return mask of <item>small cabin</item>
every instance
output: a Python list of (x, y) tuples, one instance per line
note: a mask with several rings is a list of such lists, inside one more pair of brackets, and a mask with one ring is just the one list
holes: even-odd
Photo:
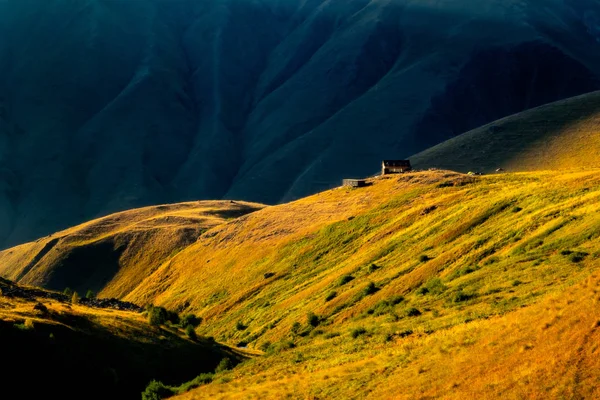
[(395, 174), (403, 173), (408, 172), (412, 170), (411, 164), (409, 160), (383, 160), (382, 163), (382, 175)]
[(354, 188), (361, 187), (365, 187), (366, 185), (366, 180), (362, 179), (344, 179), (343, 182), (343, 186), (350, 187), (356, 187)]

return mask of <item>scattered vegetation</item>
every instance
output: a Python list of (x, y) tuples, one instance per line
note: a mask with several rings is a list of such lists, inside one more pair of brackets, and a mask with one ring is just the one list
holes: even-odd
[(355, 339), (367, 333), (367, 330), (363, 327), (357, 327), (359, 328), (355, 328), (350, 332), (350, 336)]
[(379, 288), (373, 282), (369, 282), (365, 288), (363, 289), (362, 293), (364, 296), (368, 296), (374, 294), (379, 291)]
[(341, 277), (339, 281), (338, 286), (342, 286), (354, 280), (355, 278), (351, 275), (345, 275)]
[(337, 297), (337, 292), (335, 291), (331, 291), (333, 292), (328, 293), (326, 297), (325, 296), (325, 301), (327, 302), (332, 300)]
[(155, 326), (159, 326), (167, 324), (167, 322), (171, 323), (172, 325), (176, 325), (180, 323), (180, 319), (178, 314), (176, 312), (167, 310), (163, 307), (158, 307), (151, 305), (147, 307), (148, 319), (149, 324)]

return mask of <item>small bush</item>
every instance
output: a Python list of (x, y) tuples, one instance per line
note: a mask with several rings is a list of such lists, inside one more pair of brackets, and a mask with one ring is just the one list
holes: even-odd
[(243, 331), (243, 330), (247, 329), (247, 327), (243, 322), (239, 321), (237, 321), (236, 325), (236, 329), (239, 331)]
[(313, 327), (317, 327), (320, 323), (320, 319), (318, 316), (311, 312), (310, 311), (307, 315), (307, 324)]
[(266, 352), (270, 351), (272, 347), (272, 343), (270, 341), (266, 341), (262, 343), (259, 348), (261, 351)]
[(301, 325), (299, 322), (294, 322), (294, 323), (291, 328), (291, 332), (294, 334), (298, 334), (300, 331), (302, 326)]
[(365, 328), (361, 327), (360, 327), (352, 330), (350, 334), (352, 338), (356, 339), (357, 338), (367, 333), (367, 331)]
[(578, 252), (573, 252), (573, 253), (569, 255), (569, 260), (574, 263), (578, 263), (584, 260), (589, 254), (585, 252), (581, 252), (577, 251)]
[(153, 326), (157, 326), (164, 325), (168, 319), (168, 314), (165, 308), (161, 307), (151, 307), (148, 311), (148, 320), (149, 324)]
[(424, 254), (419, 256), (419, 262), (423, 263), (429, 261), (431, 258), (427, 255)]
[(523, 209), (521, 207), (515, 206), (512, 210), (513, 213), (518, 213), (522, 211)]
[(423, 286), (419, 288), (416, 293), (419, 295), (425, 295), (429, 293), (429, 289), (427, 287)]
[(72, 297), (73, 293), (73, 290), (70, 288), (68, 287), (64, 289), (63, 294), (64, 294), (69, 297)]
[(186, 335), (192, 340), (196, 340), (197, 339), (197, 335), (194, 328), (195, 327), (190, 324), (185, 328)]
[(148, 385), (145, 390), (142, 394), (142, 400), (160, 400), (165, 398), (170, 397), (176, 394), (175, 390), (159, 381), (153, 380)]
[(215, 374), (221, 373), (222, 372), (227, 371), (233, 368), (233, 364), (229, 358), (223, 358), (220, 362), (215, 369)]
[(74, 304), (78, 304), (80, 300), (80, 297), (78, 293), (77, 292), (73, 292), (71, 299), (71, 303)]
[(341, 286), (346, 284), (350, 282), (355, 279), (352, 275), (345, 275), (341, 277), (339, 281), (338, 286)]
[(405, 300), (405, 298), (404, 297), (400, 295), (395, 295), (397, 296), (392, 296), (389, 300), (389, 301), (392, 305), (396, 305), (399, 304)]
[(337, 292), (333, 291), (334, 292), (331, 292), (326, 296), (325, 301), (327, 302), (333, 300), (336, 296), (337, 298)]
[(375, 293), (379, 290), (376, 285), (372, 282), (370, 282), (363, 290), (363, 295), (366, 296), (371, 295)]
[(264, 279), (268, 279), (275, 276), (275, 273), (271, 272), (268, 272), (264, 274)]
[(86, 299), (95, 299), (96, 297), (96, 295), (94, 291), (90, 290), (89, 289), (86, 293)]
[(324, 338), (326, 339), (330, 339), (341, 336), (340, 335), (340, 333), (336, 332), (331, 332), (324, 334)]
[(202, 373), (192, 380), (183, 384), (177, 388), (177, 394), (184, 393), (201, 386), (212, 382), (214, 377), (214, 373)]
[(512, 282), (512, 286), (515, 287), (520, 285), (523, 283), (519, 280), (515, 280)]
[(204, 320), (200, 317), (198, 317), (194, 314), (188, 314), (183, 317), (181, 321), (181, 325), (186, 327), (189, 325), (193, 326), (194, 328), (199, 326), (202, 322)]
[(369, 273), (372, 273), (380, 269), (381, 267), (373, 263), (369, 265), (368, 270)]
[(421, 311), (416, 308), (412, 307), (406, 310), (406, 316), (411, 317), (419, 316), (421, 315)]
[(468, 294), (461, 291), (459, 291), (454, 295), (453, 300), (454, 303), (458, 303), (462, 302), (467, 301), (475, 297), (473, 294)]

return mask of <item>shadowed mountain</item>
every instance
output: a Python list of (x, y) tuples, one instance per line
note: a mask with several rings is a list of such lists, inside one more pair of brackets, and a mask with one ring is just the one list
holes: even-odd
[(600, 89), (600, 5), (597, 0), (483, 1), (340, 0), (118, 1), (90, 0), (73, 1), (8, 0), (0, 2), (0, 246), (15, 245), (111, 212), (148, 205), (202, 199), (234, 198), (267, 203), (286, 201), (335, 186), (342, 177), (368, 175), (381, 159), (406, 157), (476, 127), (535, 106)]

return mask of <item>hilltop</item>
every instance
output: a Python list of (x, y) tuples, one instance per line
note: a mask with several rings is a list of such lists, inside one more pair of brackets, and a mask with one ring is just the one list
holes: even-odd
[(555, 170), (600, 167), (600, 92), (596, 92), (543, 106), (502, 119), (449, 140), (411, 157), (411, 161), (416, 168), (426, 168), (435, 167), (465, 172), (471, 171), (492, 172), (499, 168), (514, 171)]
[(336, 186), (341, 178), (370, 175), (381, 159), (401, 159), (485, 124), (537, 106), (600, 89), (600, 5), (594, 0), (456, 0), (434, 1), (394, 0), (151, 0), (139, 1), (63, 0), (30, 2), (12, 0), (0, 1), (0, 248), (14, 246), (111, 213), (150, 205), (204, 199), (236, 199), (271, 204), (286, 202)]
[(148, 207), (119, 213), (85, 223), (38, 240), (0, 253), (0, 271), (5, 278), (28, 284), (61, 291), (67, 287), (82, 293), (91, 290), (105, 297), (123, 297), (177, 253), (196, 241), (205, 231), (227, 221), (262, 208), (259, 204), (229, 201), (203, 201)]
[[(196, 330), (200, 336), (212, 336), (219, 342), (264, 352), (215, 381), (186, 394), (184, 398), (290, 398), (325, 397), (416, 398), (439, 397), (518, 398), (597, 397), (596, 378), (600, 373), (595, 351), (600, 315), (597, 310), (600, 209), (600, 169), (469, 176), (449, 171), (426, 171), (372, 179), (364, 189), (337, 188), (287, 204), (267, 207), (214, 226), (136, 283), (122, 299), (142, 305), (152, 303), (183, 312), (194, 312), (206, 321)], [(12, 258), (32, 244), (12, 249)], [(4, 251), (0, 256), (4, 266), (12, 269)], [(123, 285), (130, 286), (129, 278), (123, 277)]]

